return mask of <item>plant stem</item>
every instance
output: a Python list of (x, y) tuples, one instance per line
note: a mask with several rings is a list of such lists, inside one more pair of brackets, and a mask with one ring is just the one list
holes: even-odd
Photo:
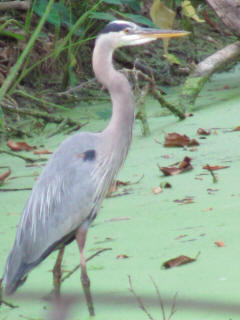
[[(10, 70), (10, 72), (7, 77), (2, 86), (0, 89), (0, 102), (1, 102), (12, 83), (17, 74), (20, 69), (25, 58), (33, 46), (45, 22), (49, 14), (51, 9), (54, 2), (54, 0), (50, 0), (43, 15), (40, 20), (36, 28), (26, 46), (22, 53), (15, 64)], [(0, 126), (4, 126), (4, 122), (3, 113), (0, 113)]]

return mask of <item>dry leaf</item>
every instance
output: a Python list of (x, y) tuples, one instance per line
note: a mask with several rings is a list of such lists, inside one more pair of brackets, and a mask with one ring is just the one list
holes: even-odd
[(208, 171), (213, 171), (222, 169), (229, 168), (229, 166), (221, 166), (217, 165), (213, 166), (206, 165), (202, 167), (204, 168), (202, 169), (210, 170)]
[(158, 164), (159, 169), (162, 171), (165, 176), (174, 175), (191, 170), (193, 168), (191, 164), (191, 158), (187, 157), (185, 157), (179, 164), (178, 162), (178, 167), (177, 167), (173, 165), (168, 167), (160, 167)]
[(152, 193), (156, 195), (162, 192), (163, 191), (161, 187), (159, 186), (157, 187), (152, 188)]
[[(150, 9), (150, 16), (153, 22), (159, 27), (163, 29), (172, 29), (176, 13), (172, 10), (165, 6), (165, 5), (162, 1), (158, 0), (154, 0), (152, 5)], [(165, 55), (166, 54), (168, 53), (168, 49), (169, 39), (163, 39), (164, 51)]]
[(198, 134), (201, 135), (210, 135), (211, 132), (208, 130), (208, 131), (202, 128), (199, 128), (197, 131)]
[(181, 135), (175, 132), (174, 133), (170, 133), (165, 136), (165, 141), (164, 146), (167, 147), (178, 147), (191, 146), (195, 146), (199, 145), (198, 141), (194, 139), (191, 140), (187, 135)]
[(118, 259), (125, 259), (129, 258), (129, 256), (125, 254), (121, 254), (116, 257)]
[(176, 267), (177, 266), (181, 266), (181, 265), (193, 262), (197, 261), (196, 260), (195, 258), (191, 258), (187, 256), (182, 255), (180, 256), (179, 256), (175, 258), (169, 260), (163, 263), (163, 267), (168, 268)]
[(4, 172), (5, 173), (0, 174), (0, 184), (2, 184), (7, 177), (11, 174), (11, 170), (9, 168), (8, 171)]
[(33, 146), (28, 145), (26, 142), (17, 142), (10, 139), (7, 142), (7, 146), (13, 151), (30, 151), (34, 149), (36, 148)]
[(234, 131), (240, 131), (240, 126), (237, 126), (237, 127), (232, 130)]
[(34, 153), (35, 155), (48, 154), (52, 154), (52, 152), (47, 149), (38, 149), (40, 150), (35, 150)]
[(230, 89), (230, 86), (229, 85), (225, 85), (224, 84), (223, 89), (227, 90), (225, 89)]
[(215, 244), (219, 247), (223, 247), (226, 245), (221, 241), (215, 241)]

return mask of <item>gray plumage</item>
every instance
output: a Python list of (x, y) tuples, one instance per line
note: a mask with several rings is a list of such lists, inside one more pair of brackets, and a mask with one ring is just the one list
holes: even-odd
[[(112, 104), (112, 117), (106, 129), (99, 133), (82, 132), (74, 135), (65, 140), (54, 153), (41, 174), (30, 195), (22, 214), (17, 230), (15, 242), (6, 263), (4, 274), (5, 293), (12, 294), (24, 281), (28, 273), (54, 250), (71, 242), (76, 237), (83, 260), (82, 271), (86, 276), (83, 280), (83, 285), (89, 282), (87, 277), (83, 252), (87, 227), (95, 217), (107, 192), (112, 184), (127, 155), (132, 137), (132, 131), (134, 120), (134, 101), (129, 83), (123, 74), (115, 70), (112, 64), (113, 51), (118, 47), (129, 45), (136, 45), (146, 43), (173, 33), (172, 30), (159, 30), (142, 28), (133, 23), (125, 21), (114, 21), (107, 25), (100, 34), (96, 41), (92, 59), (93, 69), (97, 79), (110, 93)], [(178, 30), (172, 35), (177, 37)], [(90, 299), (87, 290), (86, 299)], [(89, 312), (94, 314), (93, 307)]]

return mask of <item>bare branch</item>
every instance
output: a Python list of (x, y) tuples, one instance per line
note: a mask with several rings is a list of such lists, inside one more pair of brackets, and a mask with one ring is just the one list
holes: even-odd
[(136, 299), (141, 310), (143, 310), (143, 312), (147, 315), (150, 320), (154, 320), (154, 319), (145, 307), (140, 297), (139, 298), (133, 288), (132, 284), (131, 277), (132, 276), (128, 275), (129, 283), (130, 288), (129, 289), (130, 291)]
[(170, 315), (169, 314), (168, 320), (170, 320), (175, 313), (176, 311), (176, 304), (177, 294), (179, 293), (176, 292), (173, 299), (173, 303), (172, 303)]
[(240, 20), (239, 18), (240, 14), (240, 10), (239, 1), (225, 0), (220, 0), (222, 1), (216, 0), (207, 0), (207, 2), (213, 9), (222, 21), (235, 35), (240, 36)]
[[(87, 262), (92, 259), (96, 256), (97, 256), (103, 252), (108, 250), (112, 250), (112, 248), (105, 248), (101, 249), (96, 252), (92, 255), (86, 259), (86, 263)], [(74, 269), (70, 271), (61, 279), (61, 283), (71, 276), (74, 273), (80, 268), (80, 264), (78, 265), (74, 268)]]
[(162, 298), (161, 297), (159, 289), (155, 281), (154, 280), (150, 274), (150, 278), (154, 286), (157, 293), (158, 298), (161, 309), (162, 310), (163, 320), (166, 320), (165, 310)]

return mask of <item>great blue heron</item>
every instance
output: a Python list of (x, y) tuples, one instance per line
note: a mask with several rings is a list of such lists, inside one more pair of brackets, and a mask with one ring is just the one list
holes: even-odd
[(13, 294), (16, 290), (26, 279), (28, 273), (51, 253), (54, 249), (60, 249), (62, 258), (64, 246), (76, 239), (79, 248), (81, 261), (81, 279), (90, 314), (94, 314), (93, 305), (90, 290), (90, 284), (87, 274), (84, 255), (84, 248), (88, 227), (95, 218), (103, 200), (110, 187), (114, 182), (115, 178), (127, 155), (132, 138), (132, 132), (134, 120), (134, 100), (130, 85), (124, 75), (113, 68), (112, 57), (114, 49), (124, 46), (140, 45), (161, 38), (181, 37), (188, 33), (184, 31), (164, 30), (144, 28), (130, 22), (118, 20), (108, 23), (98, 36), (96, 40), (92, 59), (93, 69), (97, 79), (109, 92), (112, 100), (112, 116), (108, 126), (100, 133), (80, 132), (66, 139), (57, 149), (42, 172), (27, 201), (18, 226), (14, 245), (7, 260), (4, 274), (5, 294)]

